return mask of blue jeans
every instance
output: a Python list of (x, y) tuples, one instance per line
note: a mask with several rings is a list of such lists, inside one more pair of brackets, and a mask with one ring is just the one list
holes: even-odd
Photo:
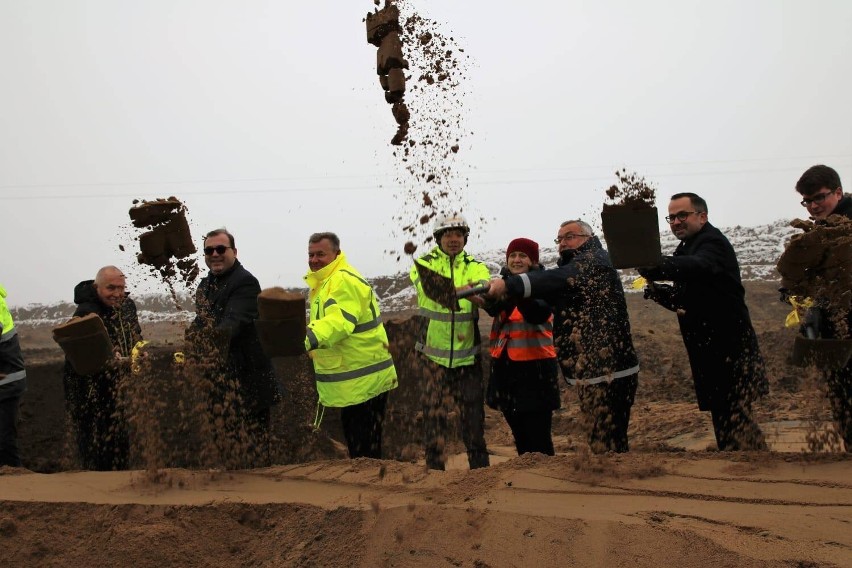
[(17, 424), (20, 398), (26, 389), (26, 378), (6, 384), (0, 386), (0, 466), (22, 467), (17, 441)]

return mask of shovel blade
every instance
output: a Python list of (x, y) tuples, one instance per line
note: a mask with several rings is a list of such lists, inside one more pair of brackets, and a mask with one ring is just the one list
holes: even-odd
[(422, 290), (424, 294), (431, 300), (452, 311), (459, 311), (460, 307), (457, 300), (456, 290), (453, 282), (451, 279), (440, 274), (415, 261), (415, 265), (418, 273)]

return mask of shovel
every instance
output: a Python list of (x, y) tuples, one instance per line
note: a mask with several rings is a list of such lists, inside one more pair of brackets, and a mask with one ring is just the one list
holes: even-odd
[(461, 309), (458, 300), (467, 297), (487, 292), (491, 286), (488, 284), (459, 291), (456, 290), (453, 280), (434, 271), (426, 267), (419, 263), (415, 262), (423, 292), (431, 300), (452, 311), (460, 311)]

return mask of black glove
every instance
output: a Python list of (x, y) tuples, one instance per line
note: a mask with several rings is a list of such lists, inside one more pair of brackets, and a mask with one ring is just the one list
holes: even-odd
[(659, 284), (651, 282), (644, 288), (644, 299), (648, 299), (657, 301), (663, 297), (671, 297), (672, 286), (667, 284)]

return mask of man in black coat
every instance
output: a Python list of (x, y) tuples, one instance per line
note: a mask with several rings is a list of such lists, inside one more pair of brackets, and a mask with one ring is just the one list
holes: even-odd
[[(638, 271), (651, 282), (645, 296), (676, 313), (690, 363), (699, 409), (710, 411), (719, 450), (765, 450), (766, 445), (762, 432), (752, 417), (752, 402), (769, 390), (764, 363), (746, 304), (739, 266), (733, 247), (722, 233), (708, 222), (707, 203), (694, 193), (678, 193), (671, 198), (666, 219), (672, 231), (681, 241), (672, 256), (664, 257), (661, 265)], [(662, 279), (674, 282), (671, 286), (652, 284)]]
[(257, 297), (261, 290), (258, 280), (238, 262), (234, 237), (226, 229), (218, 229), (207, 233), (204, 242), (205, 261), (210, 271), (200, 282), (196, 294), (196, 318), (187, 330), (188, 352), (209, 364), (209, 378), (212, 383), (210, 404), (215, 424), (220, 418), (225, 430), (219, 440), (220, 450), (230, 465), (254, 465), (267, 463), (269, 459), (268, 434), (270, 419), (270, 407), (275, 403), (277, 395), (276, 379), (271, 361), (263, 352), (254, 324), (258, 316)]
[[(826, 218), (831, 215), (839, 215), (852, 220), (852, 196), (843, 193), (839, 174), (833, 168), (823, 165), (816, 165), (806, 170), (796, 184), (796, 190), (803, 197), (801, 204), (806, 207), (810, 216), (817, 224), (824, 223)], [(847, 452), (852, 452), (852, 358), (842, 369), (824, 372), (824, 378), (826, 382), (834, 419), (845, 444)], [(818, 333), (821, 338), (849, 338), (852, 331), (852, 310), (846, 314), (847, 330), (838, 330), (830, 313), (826, 313), (819, 318), (821, 325)], [(811, 308), (821, 310), (824, 308)]]
[(126, 280), (124, 274), (114, 266), (105, 266), (99, 270), (94, 280), (81, 281), (74, 289), (74, 302), (78, 305), (73, 316), (80, 317), (93, 313), (97, 314), (104, 323), (112, 344), (116, 359), (101, 371), (90, 375), (78, 375), (67, 360), (64, 367), (63, 383), (67, 408), (75, 428), (78, 449), (82, 467), (91, 470), (127, 470), (129, 454), (129, 440), (124, 410), (119, 402), (118, 389), (128, 367), (120, 362), (130, 357), (132, 349), (142, 337), (136, 306), (126, 291)]
[(573, 220), (562, 223), (555, 241), (559, 248), (560, 256), (557, 268), (512, 276), (502, 279), (492, 279), (488, 296), (500, 298), (504, 294), (511, 298), (542, 298), (554, 307), (554, 342), (562, 372), (569, 384), (576, 384), (584, 417), (590, 423), (589, 442), (594, 452), (625, 452), (629, 450), (627, 434), (630, 413), (638, 383), (639, 363), (633, 344), (623, 287), (617, 272), (591, 227), (583, 221)]

